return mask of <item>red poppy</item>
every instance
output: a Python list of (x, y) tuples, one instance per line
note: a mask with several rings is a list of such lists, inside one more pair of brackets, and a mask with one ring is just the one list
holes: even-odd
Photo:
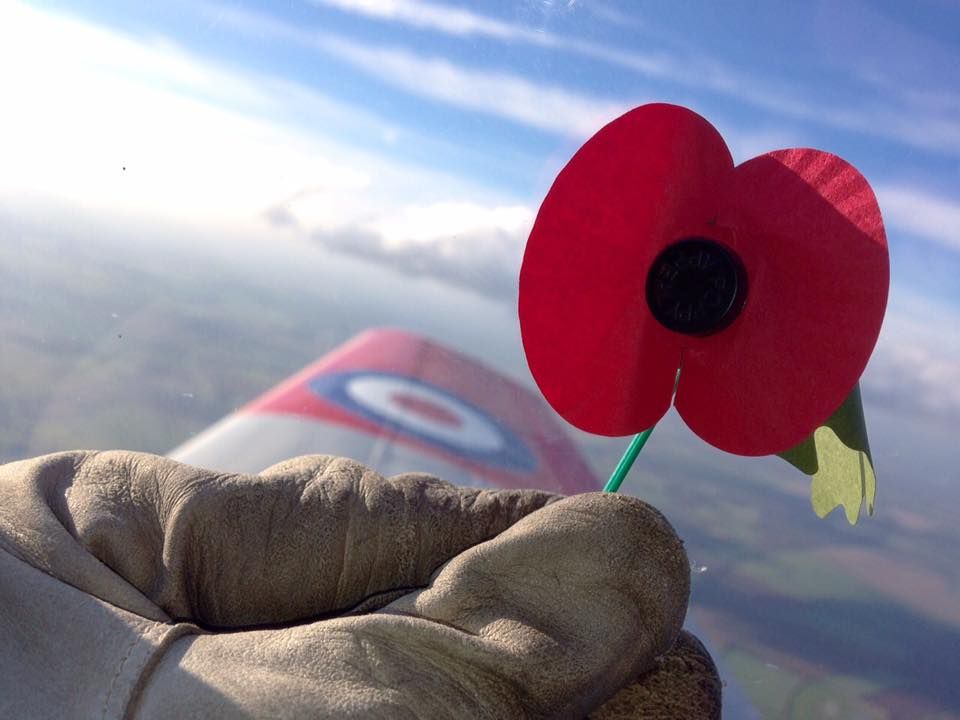
[(638, 107), (599, 130), (574, 156), (557, 177), (541, 207), (526, 248), (520, 275), (519, 313), (524, 347), (531, 371), (545, 397), (560, 415), (579, 428), (601, 435), (629, 435), (655, 425), (673, 402), (691, 430), (720, 449), (743, 455), (775, 454), (800, 443), (838, 408), (861, 376), (880, 332), (889, 283), (888, 254), (880, 211), (870, 186), (854, 167), (833, 154), (806, 148), (773, 151), (735, 166), (723, 138), (707, 120), (685, 108), (662, 103)]

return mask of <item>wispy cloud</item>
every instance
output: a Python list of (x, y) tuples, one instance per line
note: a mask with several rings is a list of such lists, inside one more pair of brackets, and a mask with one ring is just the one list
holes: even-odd
[(876, 188), (879, 203), (887, 224), (904, 232), (944, 246), (950, 249), (960, 251), (960, 203), (957, 199), (934, 195), (917, 188), (905, 185), (881, 185)]
[(413, 0), (310, 0), (311, 4), (330, 7), (379, 19), (404, 23), (414, 27), (428, 29), (459, 36), (480, 36), (503, 40), (520, 40), (539, 44), (552, 42), (546, 33), (540, 33), (516, 24), (505, 22), (461, 8), (439, 5)]
[[(456, 36), (475, 36), (557, 50), (604, 62), (650, 78), (672, 82), (681, 87), (705, 90), (746, 103), (780, 117), (815, 125), (885, 138), (917, 148), (960, 155), (960, 126), (955, 113), (943, 110), (942, 93), (927, 93), (921, 98), (885, 83), (879, 100), (846, 106), (816, 100), (810, 92), (803, 96), (784, 91), (781, 82), (764, 82), (754, 73), (742, 70), (701, 51), (663, 50), (640, 52), (592, 42), (494, 18), (477, 12), (416, 0), (311, 0), (315, 5), (330, 7), (387, 22), (394, 22)], [(852, 78), (862, 80), (853, 69)]]
[(314, 48), (384, 82), (411, 94), (464, 109), (488, 114), (550, 132), (583, 139), (631, 107), (648, 99), (639, 97), (628, 100), (614, 100), (578, 93), (559, 87), (533, 82), (516, 74), (464, 67), (441, 57), (428, 57), (399, 48), (367, 45), (323, 32), (307, 30), (268, 16), (234, 8), (222, 8), (216, 12), (222, 22), (242, 31)]
[[(952, 116), (931, 112), (907, 112), (875, 103), (854, 109), (821, 104), (773, 90), (709, 57), (680, 59), (646, 56), (531, 30), (486, 18), (475, 13), (406, 0), (380, 4), (343, 0), (328, 0), (340, 8), (391, 21), (429, 27), (452, 34), (473, 33), (499, 38), (533, 42), (542, 45), (587, 54), (644, 74), (674, 81), (683, 86), (706, 88), (768, 111), (760, 116), (759, 129), (747, 130), (728, 123), (720, 123), (739, 161), (778, 147), (808, 143), (799, 126), (818, 125), (886, 138), (928, 150), (960, 155), (960, 124)], [(442, 57), (430, 57), (399, 47), (374, 46), (285, 22), (272, 17), (234, 8), (221, 8), (216, 15), (226, 24), (245, 32), (311, 47), (410, 94), (468, 110), (490, 114), (550, 132), (583, 139), (628, 108), (655, 98), (634, 96), (622, 101), (532, 81), (516, 73), (462, 66)]]
[[(531, 81), (517, 74), (465, 67), (440, 57), (427, 57), (402, 48), (373, 46), (284, 22), (274, 17), (232, 7), (218, 6), (216, 20), (243, 33), (308, 47), (352, 65), (355, 69), (411, 94), (467, 110), (481, 112), (552, 133), (583, 141), (606, 123), (636, 105), (654, 99), (636, 95), (623, 102)], [(522, 39), (546, 46), (566, 45), (574, 41), (484, 17), (470, 11), (452, 9), (409, 0), (372, 1), (350, 0), (316, 0), (316, 4), (324, 4), (382, 19), (412, 24), (454, 34), (476, 34), (505, 39)], [(803, 144), (803, 135), (795, 128), (784, 128), (782, 121), (776, 128), (760, 119), (750, 129), (723, 120), (717, 123), (738, 162), (773, 149)], [(669, 63), (596, 45), (590, 51), (641, 72), (668, 73)], [(710, 75), (718, 85), (737, 87), (737, 80), (716, 67), (697, 75), (702, 79)], [(763, 103), (782, 109), (790, 104), (774, 95), (762, 98)], [(795, 114), (804, 114), (801, 108), (795, 107)]]
[(546, 30), (504, 21), (469, 10), (430, 3), (419, 0), (311, 0), (313, 5), (331, 7), (380, 20), (402, 23), (413, 27), (431, 30), (455, 36), (476, 36), (502, 41), (524, 43), (540, 47), (566, 50), (626, 67), (647, 75), (667, 77), (677, 74), (672, 59), (661, 53), (646, 53), (619, 50), (599, 44), (561, 36)]
[(633, 102), (605, 100), (572, 92), (559, 87), (535, 83), (512, 74), (464, 68), (441, 58), (426, 58), (403, 50), (371, 47), (334, 37), (317, 35), (313, 39), (317, 46), (344, 61), (386, 82), (410, 93), (456, 106), (497, 116), (544, 130), (581, 138), (587, 138), (600, 127), (645, 99), (638, 98)]
[(624, 12), (611, 5), (600, 2), (592, 2), (585, 5), (585, 9), (596, 17), (606, 22), (616, 26), (637, 29), (644, 27), (644, 22), (636, 6), (633, 7), (633, 12)]

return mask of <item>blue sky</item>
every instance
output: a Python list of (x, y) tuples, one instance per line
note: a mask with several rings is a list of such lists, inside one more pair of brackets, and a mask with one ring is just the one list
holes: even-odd
[(454, 5), (418, 0), (292, 0), (284, 2), (49, 2), (0, 1), (0, 76), (13, 112), (0, 139), (0, 193), (9, 198), (44, 197), (120, 215), (136, 214), (248, 232), (295, 232), (339, 250), (444, 276), (510, 300), (528, 225), (557, 170), (593, 131), (629, 107), (651, 101), (677, 102), (699, 111), (722, 131), (738, 161), (777, 147), (814, 146), (835, 152), (855, 164), (874, 185), (887, 223), (893, 278), (890, 314), (870, 376), (879, 392), (930, 396), (928, 404), (959, 416), (960, 380), (952, 359), (960, 355), (960, 7), (949, 0), (901, 2), (606, 2), (527, 0)]

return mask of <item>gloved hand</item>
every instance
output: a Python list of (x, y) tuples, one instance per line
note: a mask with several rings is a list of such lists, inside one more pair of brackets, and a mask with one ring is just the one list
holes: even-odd
[(362, 717), (481, 718), (570, 717), (719, 718), (719, 682), (709, 657), (692, 635), (680, 634), (689, 592), (689, 568), (682, 544), (657, 510), (631, 497), (596, 493), (564, 498), (535, 491), (490, 491), (455, 487), (422, 474), (384, 478), (351, 460), (314, 455), (287, 461), (255, 476), (217, 474), (150, 455), (127, 452), (68, 452), (0, 466), (0, 718)]

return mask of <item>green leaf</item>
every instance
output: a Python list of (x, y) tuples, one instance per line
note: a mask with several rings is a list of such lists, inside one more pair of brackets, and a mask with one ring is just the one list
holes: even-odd
[(851, 525), (856, 524), (864, 499), (868, 514), (872, 516), (876, 491), (876, 479), (869, 448), (859, 383), (840, 407), (823, 426), (818, 427), (805, 441), (779, 455), (785, 460), (812, 477), (811, 488), (811, 503), (816, 514), (822, 518), (839, 506), (843, 506), (848, 521)]

